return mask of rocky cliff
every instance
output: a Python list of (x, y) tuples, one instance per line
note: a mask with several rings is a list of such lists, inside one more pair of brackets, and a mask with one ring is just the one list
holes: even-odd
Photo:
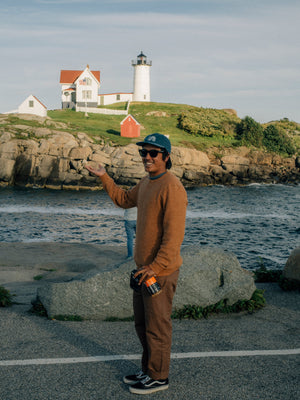
[[(5, 117), (2, 116), (0, 122), (1, 126), (0, 131), (0, 186), (12, 185), (44, 187), (48, 188), (91, 189), (99, 188), (99, 180), (90, 175), (84, 167), (85, 162), (96, 165), (100, 163), (106, 167), (108, 172), (120, 185), (133, 185), (145, 174), (138, 153), (138, 148), (134, 143), (121, 147), (100, 143), (81, 132), (68, 132), (68, 125), (61, 123), (54, 123), (49, 119), (42, 119), (36, 127), (16, 124), (8, 127), (5, 123)], [(178, 147), (173, 147), (171, 159), (173, 163), (172, 172), (187, 186), (222, 184), (233, 185), (255, 183), (300, 183), (300, 157), (285, 158), (244, 147), (233, 149), (210, 149), (206, 153), (193, 149)]]

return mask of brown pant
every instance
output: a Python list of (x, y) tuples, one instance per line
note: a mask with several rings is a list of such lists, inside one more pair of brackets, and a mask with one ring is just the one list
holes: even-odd
[(142, 363), (142, 368), (143, 372), (149, 375), (153, 379), (166, 379), (169, 374), (170, 356), (171, 352), (172, 332), (171, 314), (173, 297), (176, 289), (179, 272), (178, 270), (168, 276), (156, 277), (162, 289), (161, 293), (154, 297), (149, 294), (144, 284), (141, 293), (134, 292), (133, 297), (133, 302), (135, 321), (135, 328), (143, 348)]

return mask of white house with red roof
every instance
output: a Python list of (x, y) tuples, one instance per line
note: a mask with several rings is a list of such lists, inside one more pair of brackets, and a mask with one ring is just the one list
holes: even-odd
[(99, 105), (103, 106), (119, 102), (131, 101), (134, 93), (121, 93), (99, 94), (99, 90), (101, 85), (100, 80), (100, 71), (91, 71), (88, 64), (84, 71), (72, 70), (61, 70), (60, 78), (60, 82), (62, 89), (62, 108), (78, 109), (83, 107), (87, 109), (95, 108)]
[(73, 109), (77, 105), (81, 107), (97, 107), (98, 103), (98, 93), (100, 86), (100, 71), (90, 71), (89, 66), (88, 64), (84, 71), (72, 70), (61, 70), (60, 78), (60, 82), (62, 91), (62, 108), (69, 108)]
[(35, 96), (31, 95), (24, 100), (18, 108), (17, 112), (21, 114), (32, 114), (37, 115), (43, 117), (47, 116), (47, 109), (45, 105), (38, 100)]
[(91, 71), (88, 64), (84, 71), (72, 70), (61, 70), (60, 77), (61, 90), (62, 108), (68, 108), (82, 110), (83, 106), (89, 112), (94, 108), (120, 102), (141, 101), (150, 101), (150, 68), (153, 62), (147, 62), (147, 57), (141, 52), (137, 57), (137, 61), (132, 61), (132, 65), (134, 68), (134, 92), (122, 92), (103, 94), (99, 94), (99, 90), (101, 85), (100, 80), (100, 71)]

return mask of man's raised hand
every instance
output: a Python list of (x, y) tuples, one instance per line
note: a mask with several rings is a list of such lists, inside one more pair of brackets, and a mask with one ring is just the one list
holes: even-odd
[(99, 163), (98, 168), (93, 168), (93, 167), (89, 165), (85, 165), (85, 168), (91, 173), (99, 177), (103, 176), (106, 172), (105, 168), (101, 165)]

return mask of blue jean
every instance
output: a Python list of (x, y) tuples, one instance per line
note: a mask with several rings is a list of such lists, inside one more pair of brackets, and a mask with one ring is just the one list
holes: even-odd
[(136, 222), (135, 220), (131, 221), (125, 220), (125, 229), (127, 237), (127, 257), (133, 257), (133, 242), (134, 236), (136, 232)]

